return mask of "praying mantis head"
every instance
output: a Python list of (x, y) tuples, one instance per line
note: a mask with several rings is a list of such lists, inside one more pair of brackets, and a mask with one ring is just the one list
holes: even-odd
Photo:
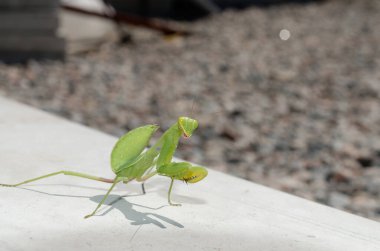
[(198, 126), (198, 121), (194, 119), (187, 117), (179, 117), (178, 119), (178, 123), (179, 129), (185, 138), (189, 138)]

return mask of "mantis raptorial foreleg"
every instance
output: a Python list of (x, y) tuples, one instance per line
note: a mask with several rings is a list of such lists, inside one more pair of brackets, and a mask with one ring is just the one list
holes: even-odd
[(61, 174), (89, 179), (104, 182), (109, 183), (113, 183), (114, 181), (114, 179), (110, 179), (99, 177), (94, 176), (82, 173), (69, 171), (62, 170), (62, 171), (55, 172), (45, 175), (37, 177), (32, 179), (26, 180), (22, 182), (15, 184), (0, 184), (0, 186), (12, 187), (16, 187), (20, 185), (26, 184), (31, 182), (39, 180), (53, 176)]

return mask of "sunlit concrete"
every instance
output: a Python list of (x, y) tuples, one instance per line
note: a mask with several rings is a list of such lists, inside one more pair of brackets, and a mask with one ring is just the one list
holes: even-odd
[[(73, 12), (65, 10), (61, 10), (59, 13), (59, 19), (60, 25), (58, 31), (59, 36), (65, 38), (66, 42), (66, 51), (68, 54), (72, 54), (94, 50), (98, 50), (100, 45), (108, 41), (117, 41), (119, 35), (116, 23), (111, 20)], [(107, 11), (104, 2), (100, 0), (64, 0), (63, 3), (74, 7), (102, 13)]]
[[(0, 250), (204, 250), (306, 250), (311, 251), (346, 250), (380, 250), (380, 223), (359, 217), (218, 172), (210, 170), (207, 179), (197, 184), (189, 185), (179, 182), (175, 183), (173, 201), (183, 203), (182, 207), (168, 207), (166, 195), (170, 180), (164, 177), (154, 177), (146, 183), (147, 195), (141, 195), (139, 184), (118, 185), (112, 193), (109, 199), (96, 216), (86, 220), (82, 217), (91, 212), (108, 188), (108, 184), (67, 176), (58, 176), (17, 188), (0, 187)], [(109, 156), (116, 138), (86, 127), (78, 125), (4, 98), (0, 98), (0, 183), (13, 183), (44, 174), (64, 169), (78, 171), (111, 178), (113, 175), (109, 166)]]

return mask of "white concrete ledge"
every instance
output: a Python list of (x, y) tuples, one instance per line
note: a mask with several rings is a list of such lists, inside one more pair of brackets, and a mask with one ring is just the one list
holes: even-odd
[[(163, 177), (153, 177), (147, 184), (147, 195), (141, 196), (139, 184), (120, 185), (116, 188), (107, 204), (115, 203), (103, 206), (97, 217), (84, 220), (83, 216), (92, 211), (101, 197), (110, 185), (69, 176), (57, 176), (19, 188), (0, 187), (0, 250), (202, 250), (345, 250), (371, 250), (376, 251), (380, 250), (380, 223), (346, 213), (215, 171), (210, 170), (208, 178), (199, 184), (187, 185), (179, 182), (175, 184), (173, 201), (183, 203), (182, 207), (168, 207), (166, 196), (169, 180)], [(12, 183), (62, 169), (68, 169), (112, 178), (113, 175), (109, 167), (109, 155), (116, 138), (64, 120), (0, 97), (0, 183)], [(122, 194), (130, 197), (119, 198)]]

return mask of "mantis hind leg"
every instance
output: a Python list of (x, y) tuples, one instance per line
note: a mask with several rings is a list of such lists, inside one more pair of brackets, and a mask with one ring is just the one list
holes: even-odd
[(26, 180), (22, 182), (14, 184), (0, 184), (0, 186), (11, 187), (16, 187), (25, 184), (35, 181), (39, 180), (53, 176), (61, 174), (79, 177), (94, 180), (109, 183), (113, 183), (114, 181), (114, 179), (110, 179), (99, 177), (94, 176), (86, 174), (76, 172), (68, 171), (63, 170), (63, 171), (54, 172), (49, 174), (37, 177), (32, 179)]
[(108, 197), (110, 193), (118, 182), (122, 181), (121, 180), (117, 178), (116, 177), (112, 185), (109, 189), (106, 194), (100, 202), (92, 213), (85, 216), (84, 218), (86, 219), (94, 215), (96, 212), (101, 206), (105, 201), (107, 197)]

